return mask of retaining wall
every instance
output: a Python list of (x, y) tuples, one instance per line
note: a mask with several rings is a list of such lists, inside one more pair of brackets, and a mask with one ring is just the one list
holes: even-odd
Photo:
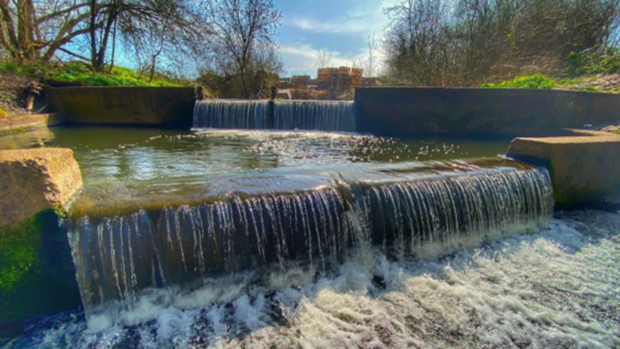
[(70, 87), (66, 88), (46, 88), (51, 108), (57, 112), (62, 113), (68, 122), (80, 124), (144, 125), (180, 128), (191, 128), (193, 119), (193, 110), (196, 99), (202, 98), (202, 89), (191, 87)]
[(577, 128), (587, 124), (605, 123), (620, 120), (620, 95), (554, 90), (484, 89), (452, 88), (357, 88), (355, 97), (358, 131), (381, 136), (404, 136), (417, 133), (445, 133), (478, 135), (535, 136), (560, 134), (559, 128)]

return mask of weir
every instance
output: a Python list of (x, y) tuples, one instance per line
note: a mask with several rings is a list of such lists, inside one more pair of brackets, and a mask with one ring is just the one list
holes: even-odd
[(199, 205), (146, 210), (105, 218), (82, 217), (68, 220), (70, 242), (79, 286), (87, 316), (116, 300), (125, 308), (132, 308), (140, 291), (148, 288), (197, 287), (211, 277), (265, 267), (285, 269), (291, 261), (300, 261), (322, 271), (357, 254), (371, 255), (370, 248), (377, 248), (396, 259), (433, 257), (514, 234), (535, 231), (548, 225), (553, 211), (552, 187), (547, 170), (533, 168), (519, 169), (502, 167), (471, 172), (443, 173), (417, 180), (406, 179), (390, 182), (338, 180), (331, 186), (295, 193), (271, 193), (247, 197), (236, 195)]
[(284, 102), (276, 102), (274, 109), (274, 129), (285, 130), (291, 130), (295, 129), (306, 130), (339, 131), (348, 132), (352, 132), (356, 131), (353, 102), (323, 101), (288, 101)]
[(269, 127), (269, 103), (265, 101), (231, 100), (207, 100), (203, 101), (197, 101), (194, 109), (193, 124), (193, 128), (210, 128), (233, 129), (265, 129)]
[(354, 132), (356, 127), (353, 101), (268, 101), (230, 100), (216, 100), (197, 101), (194, 112), (194, 128), (247, 129), (308, 130)]

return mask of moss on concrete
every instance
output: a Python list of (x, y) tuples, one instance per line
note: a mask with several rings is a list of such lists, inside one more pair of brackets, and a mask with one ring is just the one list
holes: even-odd
[(30, 218), (16, 224), (0, 226), (0, 326), (6, 324), (24, 320), (35, 316), (51, 314), (66, 310), (77, 309), (81, 304), (68, 242), (61, 211), (45, 210)]
[(23, 279), (33, 266), (37, 260), (37, 253), (41, 244), (41, 240), (39, 234), (37, 234), (37, 223), (35, 218), (31, 218), (13, 226), (0, 228), (0, 294), (5, 293), (10, 293), (15, 287), (16, 283)]

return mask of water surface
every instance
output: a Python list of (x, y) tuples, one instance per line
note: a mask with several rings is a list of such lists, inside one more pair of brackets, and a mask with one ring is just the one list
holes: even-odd
[[(469, 159), (497, 159), (497, 155), (505, 153), (510, 139), (472, 139), (447, 136), (431, 136), (408, 139), (387, 138), (347, 133), (275, 131), (223, 130), (208, 129), (185, 131), (138, 128), (84, 127), (56, 127), (0, 137), (0, 149), (13, 149), (37, 147), (63, 147), (72, 149), (82, 172), (86, 195), (96, 202), (124, 201), (145, 197), (170, 199), (176, 196), (214, 192), (224, 192), (241, 187), (258, 187), (265, 190), (288, 188), (311, 188), (322, 184), (316, 178), (340, 172), (364, 172), (362, 177), (380, 168), (383, 172), (375, 177), (385, 176), (385, 168), (402, 166), (416, 167), (423, 163), (427, 169), (432, 162)], [(438, 168), (444, 169), (445, 165), (437, 164)]]

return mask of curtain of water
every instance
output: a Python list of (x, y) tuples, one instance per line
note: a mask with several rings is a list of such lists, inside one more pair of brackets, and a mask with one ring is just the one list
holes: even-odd
[(269, 106), (267, 101), (224, 100), (207, 100), (203, 101), (197, 101), (194, 110), (194, 115), (193, 128), (200, 128), (237, 129), (264, 129), (269, 127), (268, 121), (269, 115)]
[(276, 103), (274, 113), (274, 129), (289, 130), (295, 129), (306, 130), (338, 131), (352, 132), (355, 131), (355, 121), (353, 109), (353, 102), (334, 102), (312, 101), (292, 101), (286, 102)]
[(262, 101), (206, 100), (197, 102), (194, 111), (194, 128), (256, 129), (303, 130), (340, 131), (351, 132), (355, 131), (355, 119), (353, 109), (353, 102), (296, 101), (284, 102), (274, 102), (271, 107), (268, 102)]
[(527, 170), (491, 171), (484, 173), (439, 178), (430, 180), (383, 184), (342, 184), (336, 189), (329, 188), (310, 192), (229, 200), (193, 207), (167, 208), (157, 213), (141, 211), (130, 215), (107, 218), (95, 223), (85, 217), (72, 222), (69, 235), (84, 305), (86, 309), (115, 299), (130, 307), (137, 292), (145, 288), (187, 284), (205, 277), (271, 265), (285, 269), (288, 260), (305, 260), (318, 269), (328, 268), (331, 263), (341, 261), (347, 257), (349, 248), (369, 249), (371, 245), (378, 246), (396, 258), (435, 256), (513, 234), (537, 230), (549, 224), (553, 208), (551, 183), (547, 170)]

